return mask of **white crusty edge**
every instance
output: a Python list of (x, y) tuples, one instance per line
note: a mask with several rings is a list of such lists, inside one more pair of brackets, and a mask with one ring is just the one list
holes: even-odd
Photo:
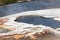
[[(14, 22), (15, 19), (16, 19), (17, 17), (19, 17), (19, 16), (25, 16), (25, 15), (39, 15), (39, 16), (42, 16), (47, 18), (54, 18), (56, 20), (60, 21), (59, 17), (60, 18), (60, 8), (56, 8), (56, 9), (45, 9), (45, 10), (27, 11), (27, 12), (21, 12), (22, 13), (12, 14), (12, 15), (5, 16), (0, 18), (1, 19), (1, 18), (8, 18), (10, 20), (7, 22), (3, 24), (10, 24), (11, 21), (14, 25), (11, 26), (13, 26), (17, 24), (17, 26), (19, 25), (21, 25), (21, 24), (24, 25), (24, 27), (30, 26), (29, 27), (33, 27), (33, 26), (38, 27), (39, 26), (39, 27), (42, 27), (42, 29), (40, 29), (39, 31), (36, 31), (36, 32), (42, 32), (43, 31), (43, 29), (49, 29), (50, 30), (49, 32), (53, 32), (54, 34), (59, 34), (60, 35), (60, 32), (54, 29), (53, 30), (50, 27), (46, 27), (41, 25), (32, 25), (32, 24), (26, 24), (26, 23), (18, 23), (18, 22)], [(7, 33), (0, 33), (0, 36), (4, 36), (4, 35), (21, 34), (21, 31), (23, 31), (24, 29), (21, 26), (20, 29), (16, 27), (18, 29), (15, 30)], [(28, 30), (25, 30), (26, 33)], [(22, 32), (23, 34), (24, 32)], [(19, 30), (21, 30), (19, 31)], [(14, 24), (15, 23), (15, 24)], [(27, 26), (26, 26), (27, 25)], [(9, 28), (9, 27), (8, 27)], [(41, 31), (42, 30), (42, 31)]]

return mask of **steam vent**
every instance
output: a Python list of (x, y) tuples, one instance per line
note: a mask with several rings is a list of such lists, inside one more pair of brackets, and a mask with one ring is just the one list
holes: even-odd
[(15, 2), (11, 4), (10, 3), (2, 5), (0, 5), (0, 40), (60, 40), (60, 0), (25, 0), (27, 1), (22, 0), (18, 0), (18, 2)]

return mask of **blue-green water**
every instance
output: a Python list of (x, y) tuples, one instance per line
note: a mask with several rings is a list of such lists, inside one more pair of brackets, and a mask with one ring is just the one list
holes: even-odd
[[(31, 1), (31, 2), (24, 2), (24, 3), (14, 3), (14, 4), (9, 4), (9, 5), (0, 6), (0, 17), (6, 16), (6, 15), (11, 15), (11, 14), (20, 13), (20, 12), (25, 12), (25, 11), (44, 10), (44, 9), (51, 9), (51, 8), (53, 9), (53, 8), (60, 8), (60, 1), (59, 2), (54, 2), (54, 3), (53, 2), (47, 2), (47, 1)], [(60, 27), (60, 21), (57, 21), (53, 19), (43, 19), (41, 18), (39, 19), (39, 18), (36, 18), (37, 20), (35, 20), (35, 21), (34, 20), (27, 19), (27, 21), (25, 21), (25, 19), (24, 20), (22, 18), (23, 22), (26, 22), (27, 23), (27, 21), (31, 21), (30, 23), (32, 24), (41, 24), (41, 25), (50, 26), (54, 28)], [(32, 21), (34, 21), (33, 23)]]
[(29, 11), (39, 10), (43, 9), (47, 9), (50, 8), (48, 9), (53, 8), (59, 8), (60, 7), (60, 3), (59, 5), (60, 1), (58, 2), (52, 3), (54, 2), (42, 1), (37, 0), (39, 1), (34, 1), (21, 3), (16, 3), (7, 5), (1, 6), (0, 7), (0, 17), (13, 14), (22, 12)]

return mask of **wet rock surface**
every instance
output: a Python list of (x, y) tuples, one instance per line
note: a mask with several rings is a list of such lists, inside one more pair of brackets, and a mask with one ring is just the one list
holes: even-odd
[(46, 18), (41, 16), (35, 15), (37, 16), (32, 15), (29, 15), (25, 16), (21, 16), (19, 17), (14, 21), (19, 22), (26, 23), (36, 25), (40, 25), (49, 26), (53, 28), (60, 28), (60, 21), (56, 20), (55, 20), (52, 18)]
[[(1, 31), (0, 36), (0, 40), (60, 40), (60, 31), (58, 31), (54, 29), (53, 28), (57, 27), (56, 28), (58, 27), (56, 26), (60, 26), (59, 24), (60, 24), (58, 20), (54, 20), (53, 18), (49, 18), (41, 16), (33, 15), (35, 12), (33, 12), (33, 14), (29, 12), (31, 14), (27, 15), (27, 13), (23, 14), (25, 15), (24, 17), (22, 13), (21, 13), (8, 16), (5, 18), (9, 18), (10, 20), (9, 21), (4, 23), (6, 26), (4, 26), (8, 29), (9, 27), (12, 28), (16, 28), (16, 29), (11, 31), (9, 30), (4, 29), (2, 28), (0, 29)], [(16, 17), (16, 19), (12, 19), (15, 17)], [(57, 24), (55, 25), (51, 25), (54, 24)], [(36, 13), (36, 14), (40, 15), (37, 13)], [(52, 28), (50, 27), (54, 27)], [(43, 15), (43, 14), (42, 13), (42, 15)], [(19, 17), (19, 15), (20, 15), (20, 16)], [(34, 20), (33, 21), (33, 19), (34, 19)], [(15, 21), (14, 22), (14, 20), (15, 20)], [(55, 23), (55, 22), (56, 22), (57, 23)], [(49, 27), (48, 28), (48, 26), (49, 26)], [(53, 38), (55, 39), (52, 39)], [(52, 24), (51, 24), (51, 23), (52, 23)]]
[[(55, 20), (54, 17), (53, 18), (48, 18), (48, 16), (51, 16), (52, 15), (52, 16), (57, 16), (58, 15), (59, 17), (60, 13), (59, 13), (60, 11), (59, 11), (60, 9), (57, 9), (57, 12), (56, 9), (53, 9), (53, 8), (60, 8), (60, 1), (58, 0), (58, 1), (54, 0), (52, 2), (48, 0), (48, 1), (47, 0), (46, 1), (43, 0), (43, 1), (41, 0), (42, 1), (38, 0), (38, 1), (35, 1), (34, 0), (30, 2), (24, 2), (24, 3), (14, 3), (14, 4), (4, 5), (4, 6), (0, 6), (0, 13), (1, 14), (0, 17), (2, 17), (7, 15), (10, 15), (10, 16), (7, 16), (7, 18), (9, 18), (11, 20), (7, 21), (7, 22), (3, 21), (2, 22), (5, 22), (3, 25), (5, 25), (5, 28), (4, 27), (0, 29), (1, 31), (0, 31), (0, 40), (60, 40), (60, 31), (55, 30), (54, 28), (60, 28), (60, 21), (59, 20)], [(24, 14), (24, 13), (21, 13), (21, 12), (25, 12), (26, 11), (42, 10), (42, 11), (36, 11), (36, 12), (28, 12)], [(50, 10), (47, 12), (47, 10), (46, 11), (43, 11), (42, 9), (53, 9), (52, 11)], [(40, 15), (40, 13), (42, 13), (42, 16), (36, 16), (37, 14)], [(13, 30), (12, 31), (8, 30), (9, 29), (17, 28)], [(48, 15), (47, 18), (46, 17), (43, 17), (44, 15)], [(11, 14), (16, 14), (16, 15), (13, 15), (11, 16)], [(31, 16), (32, 15), (34, 14), (35, 16)], [(17, 13), (20, 13), (20, 14), (17, 14)], [(26, 15), (26, 16), (23, 16), (23, 15)], [(21, 16), (19, 17), (19, 15)], [(7, 29), (4, 29), (7, 28)], [(23, 34), (23, 35), (20, 35)], [(52, 12), (50, 13), (50, 12)], [(36, 13), (34, 14), (34, 13)], [(44, 13), (46, 13), (44, 14)], [(16, 20), (14, 21), (14, 20)], [(51, 28), (51, 27), (53, 27)], [(47, 14), (48, 13), (48, 14)], [(53, 14), (52, 13), (53, 13)], [(36, 15), (35, 15), (36, 14)], [(28, 15), (28, 16), (27, 15)], [(30, 15), (30, 16), (29, 16)], [(16, 17), (16, 18), (15, 17)], [(17, 18), (18, 17), (18, 18)], [(7, 27), (6, 27), (7, 26)]]

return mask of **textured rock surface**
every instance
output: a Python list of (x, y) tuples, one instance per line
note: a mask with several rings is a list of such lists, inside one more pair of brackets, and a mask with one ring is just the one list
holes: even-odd
[[(60, 9), (50, 9), (49, 10), (47, 9), (47, 10), (28, 11), (28, 12), (22, 12), (23, 13), (13, 14), (13, 15), (9, 15), (9, 16), (2, 17), (0, 18), (2, 20), (2, 19), (7, 18), (9, 20), (3, 23), (1, 22), (0, 23), (2, 23), (1, 27), (4, 28), (10, 31), (9, 32), (8, 31), (6, 33), (0, 33), (0, 40), (60, 40), (60, 31), (56, 30), (57, 28), (59, 28), (60, 26), (59, 25), (60, 20), (57, 20), (57, 19), (60, 19), (60, 14), (58, 12), (60, 12), (59, 10), (60, 10)], [(47, 26), (41, 23), (48, 23), (48, 22), (42, 22), (47, 20), (48, 21), (49, 18), (49, 23), (50, 23), (49, 26)], [(51, 25), (55, 24), (56, 26), (55, 27), (51, 28), (52, 27)], [(39, 23), (39, 25), (36, 25), (34, 23)], [(52, 22), (50, 23), (51, 20), (50, 19), (53, 19)], [(53, 14), (57, 14), (57, 15), (51, 15), (53, 13)], [(57, 24), (53, 23), (53, 22), (56, 22)], [(47, 13), (50, 13), (50, 14), (47, 14)], [(44, 20), (41, 22), (41, 20)], [(2, 31), (5, 31), (4, 29)], [(39, 22), (38, 20), (40, 20)], [(51, 23), (53, 23), (53, 24), (51, 24)], [(52, 39), (53, 37), (54, 39)], [(26, 21), (26, 20), (28, 20)], [(20, 21), (18, 22), (18, 21)], [(57, 21), (59, 21), (57, 22)], [(57, 11), (56, 11), (57, 10)], [(51, 13), (50, 12), (51, 12)], [(19, 20), (18, 19), (19, 19)], [(33, 20), (34, 19), (34, 20)], [(15, 21), (14, 21), (15, 20)], [(17, 20), (17, 21), (16, 20)], [(39, 23), (40, 22), (40, 23)], [(50, 25), (51, 24), (51, 25)], [(55, 27), (56, 27), (56, 28)], [(54, 29), (55, 28), (55, 29)]]
[[(60, 3), (59, 5), (60, 1), (59, 0), (55, 1), (57, 0), (45, 0), (47, 1), (43, 0), (40, 0), (36, 1), (34, 0), (30, 2), (21, 3), (17, 3), (3, 6), (0, 6), (0, 13), (1, 15), (0, 16), (4, 16), (5, 17), (0, 17), (0, 29), (1, 27), (0, 31), (1, 29), (0, 34), (0, 40), (60, 40), (60, 7), (59, 9), (60, 5)], [(39, 10), (41, 9), (47, 9), (45, 10)], [(56, 8), (54, 9), (49, 9), (51, 8)], [(32, 10), (36, 10), (37, 11), (32, 11)], [(28, 11), (29, 12), (24, 12), (24, 11)], [(10, 14), (14, 14), (15, 15), (10, 15)], [(20, 13), (21, 12), (23, 13)], [(5, 14), (2, 14), (3, 13)], [(18, 14), (15, 14), (16, 13)], [(7, 15), (9, 16), (6, 16)]]

